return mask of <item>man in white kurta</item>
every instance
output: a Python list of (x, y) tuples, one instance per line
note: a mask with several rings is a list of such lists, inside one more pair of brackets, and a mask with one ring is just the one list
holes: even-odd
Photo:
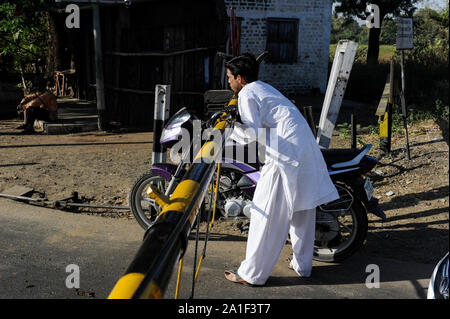
[[(324, 159), (308, 124), (295, 105), (269, 84), (257, 80), (258, 64), (252, 55), (245, 55), (233, 59), (226, 64), (230, 87), (238, 96), (238, 108), (243, 125), (237, 122), (231, 138), (239, 142), (244, 139), (257, 138), (261, 143), (261, 132), (267, 136), (263, 139), (266, 145), (265, 163), (261, 170), (261, 176), (256, 188), (253, 200), (245, 260), (241, 264), (237, 273), (225, 273), (228, 280), (255, 285), (264, 285), (280, 255), (289, 233), (293, 250), (293, 257), (289, 266), (300, 276), (307, 277), (311, 276), (315, 228), (315, 214), (317, 206), (334, 200), (339, 197), (336, 189), (330, 179)], [(255, 134), (248, 134), (249, 129), (253, 129)]]

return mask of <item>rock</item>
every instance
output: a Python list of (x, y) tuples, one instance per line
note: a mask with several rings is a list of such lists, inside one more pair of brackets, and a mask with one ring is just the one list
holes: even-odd
[(393, 191), (389, 191), (385, 194), (388, 196), (390, 196), (394, 195), (394, 192)]

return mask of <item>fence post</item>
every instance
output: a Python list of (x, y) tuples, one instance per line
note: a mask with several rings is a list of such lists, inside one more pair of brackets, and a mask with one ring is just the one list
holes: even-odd
[(356, 148), (357, 146), (357, 128), (356, 119), (354, 109), (353, 107), (351, 110), (351, 148)]
[(317, 132), (316, 127), (313, 116), (312, 107), (313, 106), (307, 106), (303, 108), (303, 111), (305, 118), (307, 121), (311, 129), (314, 136), (315, 137), (317, 137)]

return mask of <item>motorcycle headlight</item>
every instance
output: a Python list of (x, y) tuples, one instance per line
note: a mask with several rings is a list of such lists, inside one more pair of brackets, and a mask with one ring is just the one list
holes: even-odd
[(191, 118), (191, 114), (187, 112), (185, 108), (183, 108), (174, 115), (169, 121), (166, 125), (165, 128), (170, 129), (174, 127), (178, 127), (185, 123), (186, 122)]
[(182, 130), (181, 126), (177, 126), (169, 129), (168, 128), (164, 128), (161, 135), (160, 142), (163, 144), (173, 141), (178, 140), (179, 136), (182, 135)]
[(182, 134), (182, 130), (181, 128), (183, 124), (187, 122), (191, 118), (191, 114), (187, 112), (185, 108), (183, 108), (174, 115), (165, 126), (162, 132), (160, 140), (161, 143), (165, 143), (169, 141), (177, 140), (178, 136)]

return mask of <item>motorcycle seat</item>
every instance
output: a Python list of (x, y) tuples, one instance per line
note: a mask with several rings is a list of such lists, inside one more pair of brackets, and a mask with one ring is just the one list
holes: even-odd
[(370, 144), (362, 149), (351, 148), (347, 149), (321, 149), (324, 159), (328, 167), (334, 168), (347, 167), (357, 165), (365, 154), (367, 154), (371, 147)]

